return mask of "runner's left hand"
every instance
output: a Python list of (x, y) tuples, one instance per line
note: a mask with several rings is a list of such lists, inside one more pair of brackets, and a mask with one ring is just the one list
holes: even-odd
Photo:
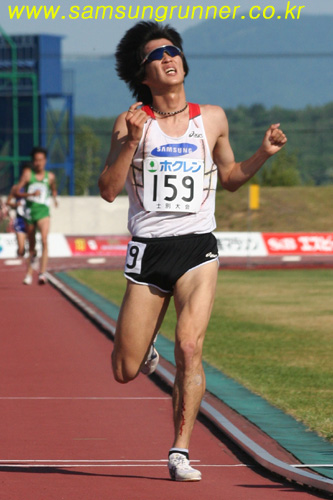
[(283, 131), (279, 129), (280, 123), (272, 124), (267, 131), (263, 140), (261, 148), (268, 154), (271, 156), (275, 154), (282, 149), (282, 147), (287, 143), (287, 138)]

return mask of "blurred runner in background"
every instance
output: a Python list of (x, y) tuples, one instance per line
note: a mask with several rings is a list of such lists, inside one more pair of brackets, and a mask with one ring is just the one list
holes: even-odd
[[(47, 281), (45, 274), (48, 260), (48, 244), (47, 239), (50, 226), (50, 197), (53, 196), (55, 206), (58, 207), (55, 176), (52, 172), (46, 171), (47, 157), (47, 149), (40, 147), (36, 147), (31, 151), (32, 168), (25, 169), (15, 190), (15, 196), (26, 200), (25, 218), (27, 225), (27, 232), (29, 243), (29, 262), (27, 274), (22, 283), (29, 285), (32, 284), (33, 271), (36, 264), (36, 231), (39, 230), (41, 234), (42, 246), (42, 253), (40, 269), (38, 280), (39, 284), (45, 284)], [(25, 192), (21, 192), (22, 188), (25, 188)]]

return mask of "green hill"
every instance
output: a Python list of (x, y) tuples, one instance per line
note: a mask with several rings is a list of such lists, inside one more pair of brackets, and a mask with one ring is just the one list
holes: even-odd
[(304, 231), (313, 232), (333, 232), (333, 220), (332, 216), (333, 202), (333, 186), (315, 187), (260, 187), (260, 210), (248, 214), (248, 185), (239, 190), (233, 193), (225, 191), (218, 191), (216, 201), (216, 208), (217, 230), (222, 231), (235, 231), (290, 232), (300, 232)]

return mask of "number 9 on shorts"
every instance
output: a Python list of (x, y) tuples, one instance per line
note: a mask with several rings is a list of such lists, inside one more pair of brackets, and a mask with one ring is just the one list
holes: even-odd
[(134, 241), (130, 241), (128, 245), (126, 259), (125, 268), (125, 272), (132, 273), (136, 273), (141, 274), (142, 259), (145, 251), (146, 245), (145, 243)]

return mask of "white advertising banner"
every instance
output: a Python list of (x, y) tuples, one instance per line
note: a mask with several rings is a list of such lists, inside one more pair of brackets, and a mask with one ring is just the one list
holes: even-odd
[[(64, 235), (56, 233), (50, 233), (48, 239), (49, 253), (49, 257), (71, 257), (72, 253), (68, 243)], [(17, 246), (16, 237), (14, 233), (0, 233), (0, 259), (9, 259), (17, 257)], [(38, 256), (40, 256), (42, 251), (41, 238), (39, 233), (37, 233), (36, 240), (36, 247)], [(28, 244), (26, 242), (26, 248), (28, 248)]]
[[(48, 242), (49, 248), (49, 257), (71, 257), (72, 253), (69, 245), (66, 238), (63, 234), (55, 233), (51, 233), (49, 236)], [(41, 246), (41, 241), (40, 243), (40, 248)]]
[(220, 257), (264, 257), (268, 255), (265, 243), (260, 232), (215, 232), (214, 234), (217, 239), (219, 254)]
[(0, 259), (3, 258), (16, 258), (17, 256), (17, 246), (16, 237), (14, 233), (0, 233)]

